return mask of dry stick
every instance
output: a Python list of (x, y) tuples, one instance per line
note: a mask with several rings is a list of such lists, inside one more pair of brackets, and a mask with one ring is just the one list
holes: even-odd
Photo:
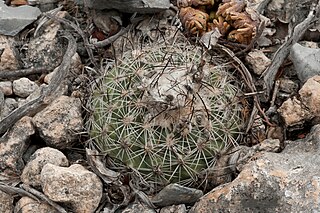
[(6, 184), (0, 183), (0, 190), (10, 195), (15, 195), (17, 194), (21, 196), (26, 196), (31, 198), (39, 202), (40, 201), (37, 197), (30, 193), (20, 188), (12, 186), (10, 186)]
[(71, 59), (76, 52), (77, 46), (75, 39), (69, 32), (64, 36), (68, 41), (68, 46), (66, 52), (60, 65), (56, 73), (52, 78), (47, 88), (43, 88), (40, 93), (40, 96), (34, 100), (28, 102), (24, 105), (16, 109), (12, 112), (0, 122), (0, 136), (4, 133), (11, 127), (19, 120), (23, 117), (27, 115), (32, 116), (40, 111), (54, 100), (58, 89), (61, 83), (65, 78), (68, 72), (71, 63)]
[[(239, 58), (228, 48), (218, 44), (216, 45), (220, 48), (230, 56), (234, 61), (238, 63), (241, 68), (241, 69), (236, 66), (236, 67), (240, 72), (245, 82), (251, 91), (251, 92), (256, 93), (256, 89), (250, 72), (249, 71)], [(255, 95), (253, 96), (254, 100), (255, 106), (259, 111), (264, 118), (266, 123), (270, 126), (272, 126), (274, 125), (270, 123), (268, 118), (265, 114), (260, 105), (260, 102), (257, 96)], [(253, 123), (248, 123), (247, 131), (249, 130), (252, 124)]]
[(34, 68), (23, 69), (17, 70), (5, 70), (0, 72), (0, 79), (15, 79), (20, 77), (24, 77), (29, 75), (38, 74), (48, 73), (54, 70), (47, 67), (36, 67)]
[(51, 200), (45, 195), (42, 193), (32, 188), (31, 187), (24, 184), (22, 184), (21, 187), (27, 192), (35, 196), (55, 208), (58, 212), (63, 213), (67, 213), (67, 211), (62, 207)]
[(280, 46), (280, 47), (275, 53), (271, 64), (266, 70), (263, 74), (264, 78), (264, 82), (266, 89), (266, 96), (268, 100), (273, 87), (277, 72), (281, 65), (285, 59), (289, 54), (291, 47), (300, 40), (300, 39), (304, 34), (306, 30), (310, 27), (311, 23), (315, 21), (318, 17), (320, 12), (320, 0), (319, 0), (317, 5), (311, 9), (306, 19), (300, 23), (296, 26), (286, 42)]
[(91, 45), (99, 48), (104, 47), (112, 43), (117, 39), (128, 31), (130, 24), (128, 27), (124, 28), (123, 28), (116, 34), (108, 38), (98, 42), (92, 43)]

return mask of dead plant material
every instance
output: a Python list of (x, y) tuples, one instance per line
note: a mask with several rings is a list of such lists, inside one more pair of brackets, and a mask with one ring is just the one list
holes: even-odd
[(289, 54), (290, 50), (293, 45), (299, 41), (306, 31), (315, 21), (319, 19), (320, 11), (320, 0), (319, 0), (317, 4), (318, 5), (313, 5), (306, 19), (294, 27), (294, 30), (290, 33), (292, 34), (288, 35), (285, 43), (283, 43), (275, 53), (272, 60), (271, 64), (262, 75), (264, 80), (265, 88), (265, 93), (266, 99), (269, 99), (270, 97), (271, 92), (273, 88), (277, 73), (280, 67)]
[(21, 184), (21, 187), (27, 192), (38, 198), (37, 201), (41, 200), (53, 207), (59, 212), (62, 213), (67, 213), (67, 211), (62, 207), (48, 198), (47, 196), (33, 188), (27, 185), (23, 184)]
[(45, 74), (50, 72), (53, 71), (52, 67), (51, 69), (47, 67), (34, 67), (36, 68), (32, 68), (17, 70), (4, 70), (1, 72), (0, 73), (0, 78), (1, 80), (5, 79), (9, 79), (12, 80), (31, 75), (38, 74)]
[(63, 35), (68, 41), (68, 46), (66, 52), (60, 65), (56, 73), (52, 78), (47, 88), (43, 88), (40, 93), (39, 97), (35, 99), (28, 102), (22, 106), (16, 109), (12, 112), (0, 122), (0, 135), (6, 132), (10, 128), (19, 120), (23, 117), (28, 115), (32, 116), (39, 112), (53, 101), (56, 97), (57, 91), (61, 83), (65, 78), (69, 70), (70, 66), (72, 60), (71, 59), (76, 52), (77, 46), (75, 38), (69, 33)]
[[(253, 93), (257, 93), (256, 88), (254, 83), (250, 72), (239, 58), (229, 49), (228, 48), (221, 45), (217, 44), (217, 46), (230, 56), (239, 66), (237, 66), (235, 65), (236, 68), (240, 73), (247, 86), (251, 91)], [(265, 120), (265, 121), (269, 126), (273, 126), (273, 124), (271, 124), (268, 118), (262, 109), (260, 103), (258, 96), (254, 95), (253, 98), (255, 105), (255, 106), (261, 114)], [(248, 123), (247, 127), (247, 131), (249, 131), (252, 125), (252, 123)]]

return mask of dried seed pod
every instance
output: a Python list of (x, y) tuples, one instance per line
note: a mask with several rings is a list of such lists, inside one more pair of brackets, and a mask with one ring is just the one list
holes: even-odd
[(185, 7), (187, 8), (181, 8), (179, 13), (179, 17), (183, 25), (188, 32), (193, 35), (202, 35), (205, 31), (206, 33), (207, 23), (209, 19), (209, 15), (206, 13), (196, 9), (189, 7)]

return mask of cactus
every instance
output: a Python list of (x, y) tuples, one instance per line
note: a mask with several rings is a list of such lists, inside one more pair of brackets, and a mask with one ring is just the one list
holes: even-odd
[(237, 144), (237, 140), (241, 134), (241, 127), (243, 123), (240, 116), (241, 106), (237, 99), (238, 87), (232, 83), (232, 77), (220, 66), (212, 65), (208, 56), (200, 48), (190, 44), (181, 43), (174, 46), (167, 46), (163, 44), (148, 46), (139, 51), (135, 50), (126, 52), (114, 67), (108, 70), (94, 90), (89, 104), (93, 112), (89, 122), (89, 134), (96, 143), (101, 152), (108, 154), (112, 158), (120, 160), (128, 166), (137, 170), (145, 180), (158, 185), (165, 185), (169, 183), (177, 183), (189, 186), (197, 182), (199, 172), (214, 166), (217, 154), (228, 146)]

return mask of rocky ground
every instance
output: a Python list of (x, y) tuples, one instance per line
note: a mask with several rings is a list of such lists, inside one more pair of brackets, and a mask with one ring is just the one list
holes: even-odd
[[(226, 13), (236, 18), (212, 28), (203, 24), (205, 1), (177, 1), (161, 0), (157, 1), (91, 0), (42, 0), (36, 1), (16, 0), (0, 1), (0, 178), (0, 212), (162, 212), (197, 213), (214, 212), (320, 212), (319, 192), (320, 176), (318, 168), (320, 140), (320, 95), (320, 38), (320, 2), (315, 0), (296, 1), (292, 0), (268, 0), (224, 1), (225, 5), (229, 3)], [(205, 179), (205, 186), (191, 188), (177, 184), (170, 184), (158, 191), (151, 191), (143, 181), (127, 168), (114, 168), (107, 157), (96, 148), (94, 139), (88, 133), (88, 120), (92, 112), (87, 102), (91, 98), (93, 85), (120, 57), (119, 53), (129, 46), (119, 46), (119, 39), (133, 35), (132, 42), (141, 42), (141, 38), (153, 41), (155, 37), (167, 40), (175, 38), (177, 31), (191, 40), (192, 44), (204, 47), (225, 59), (220, 61), (231, 65), (230, 71), (236, 74), (243, 88), (243, 119), (247, 121), (237, 145), (223, 151), (213, 168), (208, 168)], [(235, 37), (221, 33), (217, 35), (215, 29), (223, 30), (227, 23), (231, 25)], [(240, 1), (245, 3), (245, 9), (236, 11)], [(188, 11), (185, 16), (181, 15), (186, 7)], [(227, 18), (222, 11), (220, 17)]]

